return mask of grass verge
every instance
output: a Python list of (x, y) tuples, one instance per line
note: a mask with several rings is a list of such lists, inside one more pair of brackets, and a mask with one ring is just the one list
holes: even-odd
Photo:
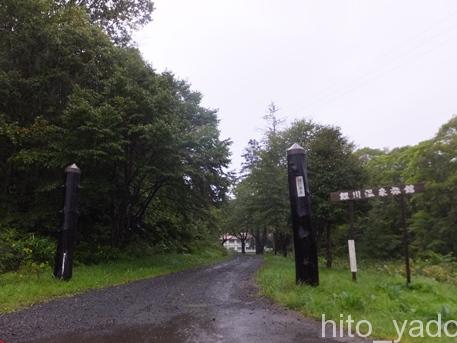
[[(442, 283), (430, 278), (422, 276), (415, 276), (412, 284), (409, 288), (405, 286), (404, 277), (400, 274), (392, 274), (382, 271), (385, 266), (381, 267), (373, 265), (364, 267), (359, 273), (357, 283), (352, 282), (350, 272), (342, 266), (332, 269), (320, 268), (320, 287), (295, 286), (295, 271), (293, 259), (273, 256), (266, 256), (264, 265), (257, 275), (257, 281), (261, 289), (261, 293), (277, 302), (302, 313), (306, 316), (321, 320), (324, 313), (327, 319), (340, 322), (342, 314), (345, 321), (350, 314), (356, 323), (361, 320), (368, 320), (373, 326), (373, 337), (395, 340), (397, 336), (393, 320), (396, 320), (400, 327), (408, 320), (401, 343), (412, 343), (457, 342), (457, 338), (447, 337), (435, 338), (427, 336), (425, 324), (431, 320), (436, 320), (439, 312), (443, 323), (457, 319), (457, 286), (447, 283)], [(424, 337), (413, 337), (420, 334), (418, 321), (411, 323), (412, 319), (423, 322)], [(448, 327), (451, 334), (457, 331), (457, 323)], [(432, 333), (436, 327), (430, 326)], [(413, 327), (417, 329), (410, 332)]]
[(51, 271), (46, 275), (38, 276), (34, 273), (24, 273), (20, 272), (0, 274), (0, 313), (6, 313), (57, 297), (78, 294), (90, 289), (94, 289), (126, 283), (132, 281), (171, 273), (197, 266), (207, 265), (224, 260), (228, 256), (223, 250), (215, 248), (209, 248), (197, 253), (187, 254), (173, 254), (149, 256), (141, 259), (123, 260), (102, 264), (87, 266), (82, 265), (74, 267), (72, 280), (66, 282), (57, 280), (52, 277)]

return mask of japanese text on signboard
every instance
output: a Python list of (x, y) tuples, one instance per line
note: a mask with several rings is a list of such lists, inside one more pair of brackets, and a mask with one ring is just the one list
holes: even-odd
[(380, 198), (391, 196), (397, 196), (402, 194), (406, 195), (424, 192), (425, 188), (423, 183), (419, 183), (417, 184), (411, 184), (396, 186), (389, 186), (377, 188), (367, 188), (359, 190), (345, 191), (331, 192), (330, 197), (331, 201), (342, 201), (355, 200), (375, 198), (375, 197)]

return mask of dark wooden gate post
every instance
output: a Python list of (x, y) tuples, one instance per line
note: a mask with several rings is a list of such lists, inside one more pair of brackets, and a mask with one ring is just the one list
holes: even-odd
[(299, 144), (295, 144), (287, 150), (289, 193), (292, 216), (294, 239), (295, 260), (296, 272), (296, 284), (303, 283), (318, 287), (319, 281), (316, 234), (311, 225), (311, 212), (310, 195), (307, 176), (307, 165), (305, 155), (305, 151)]
[(64, 218), (62, 228), (58, 243), (55, 259), (54, 272), (54, 276), (59, 279), (66, 280), (70, 280), (72, 276), (73, 260), (73, 249), (78, 216), (79, 188), (81, 170), (74, 164), (65, 168), (66, 178), (65, 187)]

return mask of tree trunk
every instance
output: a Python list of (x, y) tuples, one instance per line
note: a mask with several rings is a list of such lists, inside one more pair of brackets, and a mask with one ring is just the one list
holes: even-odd
[(283, 257), (287, 257), (288, 253), (287, 244), (284, 243), (282, 247), (282, 251)]
[(246, 252), (246, 240), (241, 240), (242, 250), (242, 254), (245, 254)]
[(262, 234), (259, 229), (256, 229), (256, 232), (254, 236), (255, 240), (256, 252), (256, 254), (263, 254), (266, 240), (266, 229), (265, 227)]
[(273, 247), (274, 255), (276, 256), (278, 252), (279, 244), (278, 235), (279, 234), (275, 233), (273, 235)]
[(123, 200), (122, 202), (118, 209), (118, 220), (117, 218), (118, 224), (117, 230), (116, 245), (117, 247), (121, 247), (124, 241), (124, 238), (127, 227), (128, 222), (127, 205)]
[(326, 266), (329, 270), (330, 269), (332, 268), (332, 253), (331, 234), (331, 226), (329, 222), (325, 222), (324, 226), (326, 234)]
[(288, 251), (288, 246), (289, 244), (288, 239), (286, 235), (283, 235), (282, 240), (282, 253), (284, 257), (287, 257)]
[(11, 173), (12, 169), (11, 164), (10, 162), (6, 162), (5, 175), (4, 173), (3, 184), (3, 191), (2, 189), (3, 196), (5, 200), (8, 199), (8, 194), (9, 190)]

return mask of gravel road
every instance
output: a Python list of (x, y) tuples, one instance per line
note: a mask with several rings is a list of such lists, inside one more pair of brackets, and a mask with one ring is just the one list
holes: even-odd
[(237, 256), (229, 261), (208, 267), (189, 270), (165, 276), (133, 282), (128, 284), (89, 292), (81, 295), (59, 299), (35, 306), (29, 309), (6, 315), (0, 315), (0, 339), (6, 343), (23, 342), (63, 342), (68, 343), (79, 342), (120, 342), (124, 343), (153, 342), (175, 343), (184, 342), (246, 342), (251, 343), (284, 342), (311, 343), (360, 342), (364, 341), (321, 338), (321, 324), (273, 304), (269, 300), (259, 297), (253, 282), (253, 275), (262, 263), (262, 259), (254, 256)]

